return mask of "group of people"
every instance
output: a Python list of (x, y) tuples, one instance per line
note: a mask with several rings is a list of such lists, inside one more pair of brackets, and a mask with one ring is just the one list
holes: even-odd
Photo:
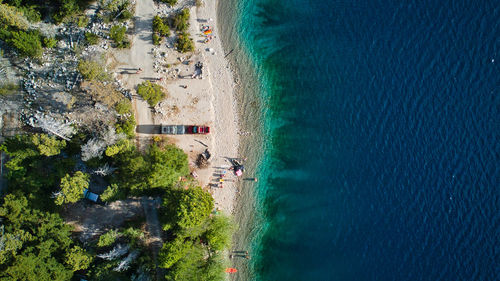
[(237, 257), (241, 257), (243, 258), (250, 259), (250, 257), (248, 251), (245, 251), (240, 250), (236, 251), (232, 251), (230, 255), (229, 256), (230, 258)]

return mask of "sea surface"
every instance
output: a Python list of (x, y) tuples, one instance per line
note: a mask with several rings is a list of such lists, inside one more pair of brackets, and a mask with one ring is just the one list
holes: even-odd
[(500, 115), (500, 6), (498, 1), (488, 0), (350, 1), (320, 0), (234, 0), (220, 4), (223, 32), (237, 50), (231, 59), (240, 69), (240, 103), (244, 128), (253, 130), (244, 153), (254, 153), (252, 170), (260, 179), (256, 185), (244, 184), (242, 193), (252, 196), (244, 200), (240, 230), (248, 233), (240, 236), (239, 247), (249, 246), (252, 260), (235, 261), (235, 265), (245, 269), (234, 280), (337, 280), (341, 281), (464, 280), (500, 280)]

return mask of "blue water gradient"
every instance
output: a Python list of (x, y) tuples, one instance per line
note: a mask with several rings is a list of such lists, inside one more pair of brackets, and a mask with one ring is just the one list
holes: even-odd
[(495, 1), (424, 1), (249, 0), (240, 2), (240, 33), (259, 74), (265, 110), (266, 152), (256, 197), (261, 217), (253, 240), (252, 280), (337, 280), (350, 281), (379, 280), (383, 281), (420, 280), (500, 280), (499, 126), (500, 91), (500, 5)]

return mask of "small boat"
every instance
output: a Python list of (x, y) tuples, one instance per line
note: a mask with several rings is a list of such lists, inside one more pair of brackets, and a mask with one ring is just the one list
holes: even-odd
[(236, 273), (237, 271), (237, 269), (233, 268), (226, 268), (225, 271), (227, 273)]

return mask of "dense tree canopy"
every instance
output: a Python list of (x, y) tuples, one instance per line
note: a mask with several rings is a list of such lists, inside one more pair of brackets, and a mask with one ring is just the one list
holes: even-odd
[[(89, 170), (89, 164), (81, 161), (80, 147), (88, 137), (78, 134), (68, 142), (47, 135), (31, 134), (6, 139), (0, 147), (8, 156), (6, 177), (9, 181), (9, 190), (0, 211), (0, 280), (70, 280), (73, 272), (85, 270), (93, 280), (107, 280), (126, 277), (144, 270), (152, 272), (154, 267), (151, 258), (145, 250), (145, 236), (142, 230), (133, 225), (121, 230), (112, 230), (100, 236), (98, 240), (90, 244), (93, 249), (88, 251), (72, 242), (70, 234), (71, 228), (55, 213), (46, 212), (58, 210), (51, 195), (56, 190), (55, 203), (59, 205), (77, 201), (83, 197), (83, 190), (89, 187), (90, 175), (79, 171), (73, 173), (76, 159)], [(165, 279), (170, 280), (223, 280), (225, 266), (219, 252), (229, 246), (233, 228), (230, 220), (226, 217), (210, 215), (215, 205), (213, 199), (209, 193), (198, 187), (193, 179), (186, 178), (189, 172), (187, 155), (180, 149), (172, 145), (153, 145), (141, 153), (130, 139), (124, 139), (106, 148), (105, 156), (96, 160), (95, 167), (103, 166), (116, 168), (115, 172), (104, 178), (110, 185), (100, 197), (110, 201), (132, 195), (156, 194), (164, 198), (161, 216), (167, 238), (160, 252), (158, 261), (160, 266), (167, 269)], [(181, 179), (184, 186), (187, 182), (187, 189), (180, 188)]]
[(9, 194), (5, 196), (3, 205), (0, 208), (0, 214), (3, 233), (1, 240), (5, 241), (4, 246), (0, 251), (0, 279), (5, 280), (69, 280), (73, 274), (72, 271), (64, 266), (64, 256), (59, 253), (67, 253), (72, 242), (70, 235), (71, 227), (63, 222), (59, 215), (31, 209), (29, 205), (26, 197), (18, 193), (17, 195)]
[[(187, 176), (189, 172), (187, 156), (182, 150), (172, 145), (167, 146), (162, 150), (156, 145), (152, 145), (147, 151), (145, 155), (138, 152), (135, 146), (129, 146), (125, 145), (111, 149), (106, 152), (114, 157), (119, 167), (119, 180), (122, 186), (130, 188), (132, 191), (137, 192), (150, 189), (171, 187), (174, 183), (178, 181), (180, 177)], [(117, 150), (121, 152), (116, 153)]]
[(45, 134), (36, 134), (31, 136), (32, 140), (32, 142), (37, 148), (40, 154), (46, 156), (52, 156), (60, 154), (61, 150), (61, 149), (65, 148), (66, 144), (66, 140), (59, 140), (54, 136), (49, 136)]
[(9, 181), (9, 188), (12, 190), (23, 190), (35, 207), (43, 209), (47, 209), (53, 206), (53, 201), (49, 195), (57, 189), (61, 179), (67, 172), (72, 170), (75, 164), (74, 159), (64, 157), (59, 153), (66, 145), (65, 141), (60, 141), (46, 135), (40, 135), (20, 135), (6, 139), (0, 147), (9, 157), (7, 162), (5, 163), (6, 171), (4, 175)]
[(209, 193), (205, 192), (199, 187), (192, 187), (187, 190), (179, 189), (170, 190), (163, 203), (164, 219), (166, 223), (164, 229), (168, 230), (172, 239), (165, 242), (159, 256), (160, 266), (168, 269), (165, 280), (181, 280), (186, 281), (193, 280), (224, 280), (224, 262), (218, 252), (230, 245), (233, 228), (231, 221), (226, 217), (221, 215), (210, 217), (210, 213), (213, 208), (213, 200)]

